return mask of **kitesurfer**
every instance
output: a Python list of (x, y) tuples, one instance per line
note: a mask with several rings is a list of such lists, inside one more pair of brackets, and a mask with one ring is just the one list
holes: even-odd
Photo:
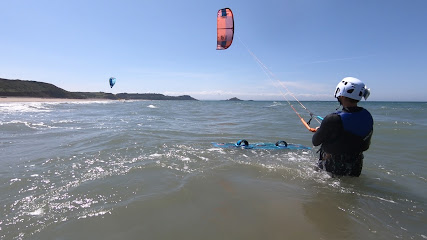
[(373, 119), (370, 113), (364, 108), (357, 106), (362, 97), (366, 100), (370, 93), (363, 82), (356, 78), (351, 77), (347, 77), (338, 83), (335, 92), (335, 97), (343, 107), (342, 111), (337, 111), (326, 116), (314, 134), (312, 140), (314, 146), (321, 145), (318, 167), (338, 176), (353, 176), (357, 177), (361, 174), (364, 156), (363, 152), (369, 148), (373, 131)]

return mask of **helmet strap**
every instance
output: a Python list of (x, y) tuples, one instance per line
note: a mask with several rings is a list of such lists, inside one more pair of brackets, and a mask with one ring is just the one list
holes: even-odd
[(342, 105), (341, 101), (338, 96), (337, 99), (339, 103), (339, 105), (336, 109), (336, 112)]

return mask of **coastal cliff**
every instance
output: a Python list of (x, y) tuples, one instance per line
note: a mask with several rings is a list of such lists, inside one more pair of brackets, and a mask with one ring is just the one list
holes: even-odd
[(197, 100), (187, 95), (179, 96), (168, 96), (156, 93), (145, 93), (141, 94), (137, 93), (120, 93), (116, 94), (100, 92), (70, 92), (51, 84), (42, 82), (23, 80), (13, 80), (0, 78), (0, 97), (23, 97), (46, 98), (80, 99), (110, 99), (114, 100), (122, 99), (131, 100), (135, 99), (144, 100)]

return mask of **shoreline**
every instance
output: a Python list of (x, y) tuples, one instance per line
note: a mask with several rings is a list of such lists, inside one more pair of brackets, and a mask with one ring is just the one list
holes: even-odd
[(23, 102), (85, 102), (104, 101), (115, 101), (117, 100), (107, 99), (77, 99), (57, 98), (48, 98), (30, 97), (0, 97), (0, 103), (4, 103)]

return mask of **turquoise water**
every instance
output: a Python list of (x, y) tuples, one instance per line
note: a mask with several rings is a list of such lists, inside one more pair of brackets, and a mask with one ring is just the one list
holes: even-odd
[[(317, 147), (310, 150), (251, 150), (214, 148), (210, 142), (235, 142), (241, 138), (253, 142), (274, 142), (281, 140), (311, 147), (311, 133), (304, 128), (299, 119), (286, 102), (166, 101), (102, 102), (56, 103), (0, 103), (0, 239), (298, 239), (427, 239), (427, 186), (426, 140), (427, 130), (427, 103), (362, 102), (363, 106), (373, 113), (375, 124), (371, 148), (365, 154), (364, 167), (360, 178), (331, 178), (328, 174), (314, 170)], [(306, 107), (320, 116), (325, 116), (339, 106), (334, 102), (303, 102)], [(292, 104), (306, 119), (309, 114), (296, 103)], [(313, 120), (312, 127), (319, 124)]]

